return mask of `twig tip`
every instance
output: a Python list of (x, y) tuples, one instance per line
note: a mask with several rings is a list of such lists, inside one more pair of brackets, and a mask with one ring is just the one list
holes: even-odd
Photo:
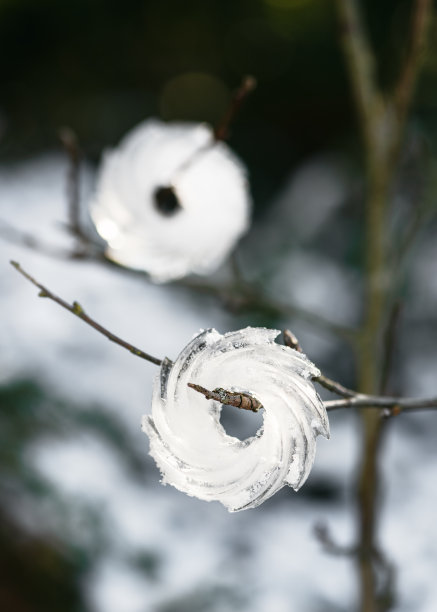
[(243, 79), (243, 86), (246, 91), (250, 92), (254, 90), (257, 86), (257, 80), (254, 76), (250, 75), (246, 75)]

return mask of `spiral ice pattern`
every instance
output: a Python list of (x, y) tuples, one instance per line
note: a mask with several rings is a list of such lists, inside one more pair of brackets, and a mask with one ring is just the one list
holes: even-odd
[[(245, 168), (224, 142), (215, 142), (211, 128), (205, 124), (185, 123), (164, 123), (153, 118), (140, 124), (128, 133), (117, 148), (105, 154), (98, 173), (95, 195), (91, 204), (91, 215), (98, 234), (107, 242), (106, 255), (119, 264), (148, 272), (154, 281), (163, 282), (182, 277), (190, 273), (207, 274), (219, 266), (248, 227), (251, 204)], [(162, 201), (156, 196), (160, 192)]]
[[(237, 511), (258, 506), (286, 484), (298, 490), (305, 481), (313, 465), (318, 433), (329, 438), (329, 425), (326, 411), (310, 379), (321, 373), (303, 354), (274, 342), (280, 331), (250, 327), (222, 335), (213, 329), (202, 331), (186, 346), (173, 364), (166, 359), (155, 382), (151, 415), (143, 417), (143, 429), (150, 437), (150, 452), (161, 471), (163, 484), (170, 484), (189, 495), (208, 501), (217, 500), (231, 511)], [(228, 390), (249, 393), (261, 402), (264, 408), (264, 423), (255, 436), (243, 441), (226, 434), (220, 422), (221, 403), (206, 400), (203, 396), (187, 386), (190, 381), (210, 389), (222, 387)]]

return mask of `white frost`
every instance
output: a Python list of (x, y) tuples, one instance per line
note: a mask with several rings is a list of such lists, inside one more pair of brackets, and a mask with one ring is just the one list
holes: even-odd
[[(247, 184), (245, 167), (223, 142), (214, 143), (212, 130), (206, 124), (180, 123), (166, 124), (157, 120), (149, 120), (140, 124), (125, 136), (118, 148), (106, 153), (99, 171), (96, 191), (91, 207), (91, 214), (98, 233), (107, 243), (107, 256), (124, 266), (147, 271), (155, 281), (166, 281), (184, 276), (192, 272), (203, 274), (209, 273), (219, 266), (248, 227), (251, 202)], [(164, 211), (157, 205), (156, 190), (171, 187), (179, 205), (173, 210)]]
[[(151, 416), (143, 417), (143, 429), (150, 437), (150, 453), (161, 470), (163, 483), (167, 483), (188, 494), (207, 501), (218, 500), (231, 511), (256, 507), (286, 484), (298, 490), (307, 478), (313, 464), (318, 433), (329, 438), (329, 425), (325, 408), (310, 379), (320, 372), (303, 354), (274, 342), (280, 331), (250, 327), (223, 335), (212, 329), (201, 332), (184, 349), (173, 364), (166, 359), (155, 382)], [(221, 403), (205, 399), (203, 395), (188, 387), (187, 382), (198, 384), (210, 390), (218, 387), (251, 394), (264, 405), (263, 425), (254, 437), (242, 441), (227, 435), (220, 423)]]

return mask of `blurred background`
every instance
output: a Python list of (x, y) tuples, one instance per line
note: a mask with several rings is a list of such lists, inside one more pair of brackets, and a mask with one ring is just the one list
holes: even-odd
[[(141, 415), (150, 409), (151, 388), (157, 369), (113, 345), (57, 306), (36, 298), (36, 293), (7, 263), (12, 258), (67, 301), (78, 300), (89, 314), (117, 334), (154, 355), (173, 358), (200, 328), (215, 327), (221, 332), (254, 324), (294, 330), (308, 356), (329, 376), (356, 387), (354, 360), (349, 344), (334, 328), (358, 324), (362, 311), (363, 153), (339, 39), (334, 3), (323, 0), (143, 0), (0, 0), (0, 608), (5, 611), (180, 612), (252, 612), (351, 611), (358, 595), (353, 558), (328, 554), (314, 535), (314, 525), (326, 522), (339, 544), (350, 545), (356, 532), (353, 497), (359, 445), (357, 416), (351, 412), (332, 414), (330, 441), (319, 440), (315, 468), (299, 494), (284, 489), (257, 509), (229, 515), (218, 503), (199, 502), (159, 483), (159, 472), (148, 455), (148, 440), (140, 430)], [(68, 125), (78, 134), (84, 157), (80, 187), (84, 206), (93, 192), (96, 167), (105, 148), (115, 146), (128, 130), (147, 117), (218, 123), (244, 74), (253, 74), (259, 83), (232, 127), (229, 144), (248, 167), (254, 210), (254, 225), (236, 250), (242, 273), (275, 301), (296, 306), (283, 315), (263, 305), (237, 305), (179, 285), (155, 286), (145, 278), (94, 263), (63, 260), (23, 247), (15, 230), (25, 231), (58, 248), (68, 248), (72, 239), (65, 230), (67, 160), (58, 141), (58, 128)], [(390, 229), (396, 243), (419, 216), (413, 244), (394, 282), (399, 295), (400, 316), (388, 392), (409, 395), (436, 395), (437, 335), (437, 181), (437, 20), (431, 24), (430, 43), (408, 125), (401, 166), (394, 192)], [(437, 610), (436, 446), (437, 417), (432, 412), (392, 419), (382, 455), (383, 475), (380, 538), (394, 569), (394, 603), (384, 609), (425, 612)], [(389, 89), (405, 56), (412, 1), (361, 2), (378, 63), (381, 87)], [(242, 438), (253, 435), (260, 423), (231, 409), (223, 415), (226, 430)], [(218, 284), (230, 273), (228, 262), (207, 283)], [(304, 317), (299, 308), (317, 316)]]

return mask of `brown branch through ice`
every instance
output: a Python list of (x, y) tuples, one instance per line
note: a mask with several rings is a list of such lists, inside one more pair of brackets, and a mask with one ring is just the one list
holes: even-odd
[[(437, 408), (437, 398), (407, 398), (371, 395), (357, 392), (347, 388), (325, 376), (321, 374), (312, 380), (330, 391), (345, 399), (329, 400), (324, 402), (326, 409), (331, 410), (342, 408), (363, 407), (390, 409), (387, 416), (395, 415), (401, 412), (424, 409)], [(25, 278), (40, 290), (39, 297), (48, 298), (78, 317), (108, 339), (129, 351), (133, 354), (158, 366), (162, 365), (162, 360), (147, 353), (112, 333), (86, 314), (81, 305), (76, 300), (70, 304), (55, 294), (24, 270), (18, 262), (10, 261), (11, 265)], [(221, 388), (217, 388), (211, 391), (194, 383), (189, 383), (189, 387), (204, 395), (206, 399), (212, 399), (246, 410), (257, 412), (264, 406), (258, 400), (246, 392), (232, 392)], [(296, 337), (289, 330), (285, 330), (284, 335), (286, 342), (291, 343), (293, 348), (300, 347)]]

